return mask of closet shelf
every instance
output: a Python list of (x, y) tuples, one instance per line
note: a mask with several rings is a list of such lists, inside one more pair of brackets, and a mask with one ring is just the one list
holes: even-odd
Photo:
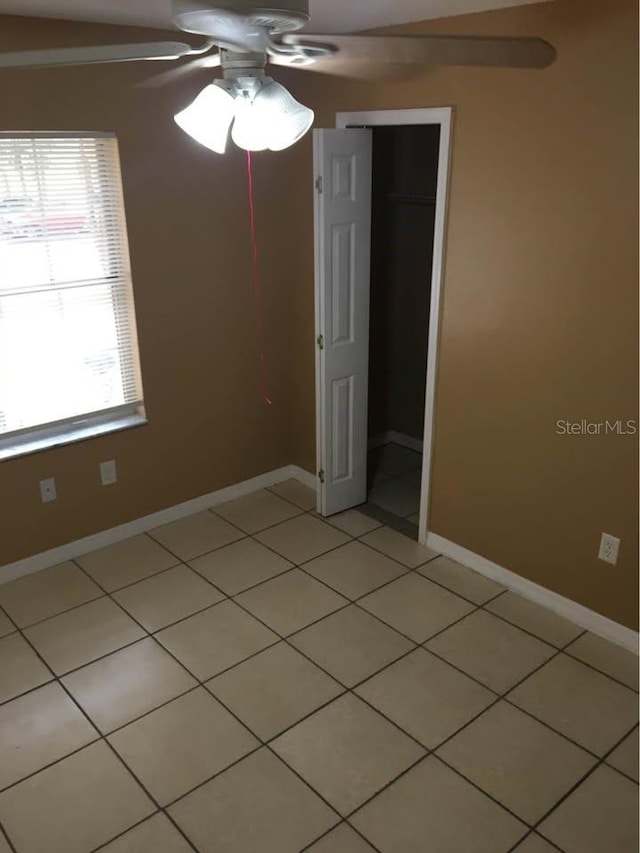
[(378, 196), (378, 199), (386, 200), (403, 203), (420, 204), (436, 204), (436, 197), (431, 196), (416, 194), (385, 193)]

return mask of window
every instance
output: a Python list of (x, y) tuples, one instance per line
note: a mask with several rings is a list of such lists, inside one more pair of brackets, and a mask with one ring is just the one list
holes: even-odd
[(116, 137), (105, 134), (0, 134), (0, 459), (144, 422), (136, 329)]

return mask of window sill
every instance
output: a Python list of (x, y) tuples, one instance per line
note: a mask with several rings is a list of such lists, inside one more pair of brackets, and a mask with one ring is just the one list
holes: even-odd
[(107, 421), (71, 425), (56, 434), (41, 432), (36, 432), (30, 436), (26, 436), (15, 442), (4, 446), (0, 443), (0, 461), (18, 457), (82, 441), (88, 439), (144, 425), (148, 423), (146, 416), (142, 414), (129, 414), (111, 418)]

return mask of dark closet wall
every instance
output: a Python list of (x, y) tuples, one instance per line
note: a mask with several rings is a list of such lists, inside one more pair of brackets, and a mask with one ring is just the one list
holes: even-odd
[(373, 128), (373, 172), (369, 411), (369, 435), (374, 436), (391, 429), (421, 440), (423, 431), (430, 292), (439, 137), (438, 125)]

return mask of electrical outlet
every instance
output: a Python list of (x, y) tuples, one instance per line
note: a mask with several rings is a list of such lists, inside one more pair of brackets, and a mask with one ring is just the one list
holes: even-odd
[(611, 535), (604, 533), (602, 533), (598, 559), (613, 565), (617, 563), (619, 549), (621, 540)]
[(43, 503), (52, 502), (57, 500), (57, 496), (55, 480), (54, 478), (47, 478), (49, 479), (44, 479), (39, 482), (41, 500)]
[(100, 470), (101, 482), (103, 486), (111, 485), (117, 482), (117, 472), (115, 460), (111, 460), (100, 463)]

